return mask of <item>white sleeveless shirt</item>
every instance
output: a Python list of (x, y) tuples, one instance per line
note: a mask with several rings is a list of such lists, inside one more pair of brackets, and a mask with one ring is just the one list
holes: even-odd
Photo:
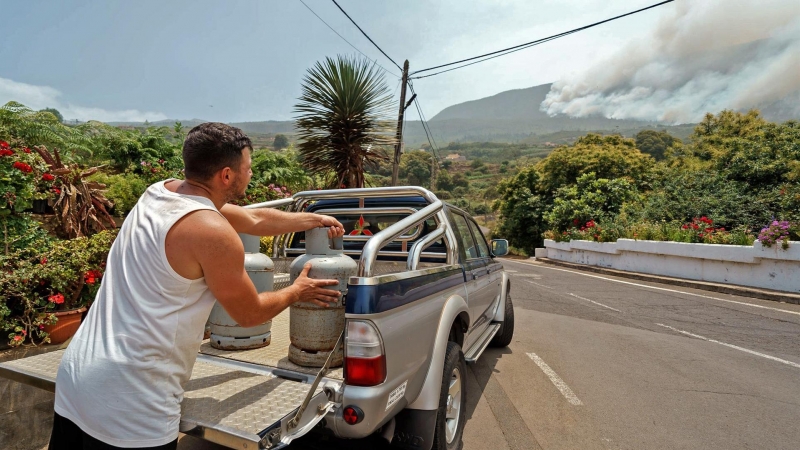
[(215, 301), (203, 278), (192, 280), (184, 278), (173, 270), (166, 257), (165, 242), (168, 231), (181, 217), (198, 210), (217, 210), (208, 198), (177, 194), (166, 189), (164, 180), (149, 187), (128, 216), (111, 248), (98, 294), (86, 318), (66, 350), (57, 374), (55, 412), (72, 421), (92, 437), (117, 447), (146, 447), (159, 446), (177, 439), (184, 385), (190, 377), (202, 339), (206, 322)]

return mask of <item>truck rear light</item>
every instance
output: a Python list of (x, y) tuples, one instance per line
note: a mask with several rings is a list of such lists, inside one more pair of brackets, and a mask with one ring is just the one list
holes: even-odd
[(344, 375), (346, 384), (356, 386), (374, 386), (382, 383), (386, 377), (386, 360), (380, 335), (374, 325), (370, 321), (348, 320), (345, 342)]
[(364, 414), (362, 410), (356, 406), (351, 406), (344, 407), (343, 414), (343, 418), (346, 423), (350, 425), (355, 425), (362, 421), (364, 417)]

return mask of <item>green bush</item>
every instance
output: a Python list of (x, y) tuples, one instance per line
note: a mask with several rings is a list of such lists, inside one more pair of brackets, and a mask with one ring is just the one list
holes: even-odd
[(579, 177), (575, 185), (560, 188), (557, 192), (551, 209), (546, 213), (544, 217), (550, 227), (562, 231), (575, 224), (595, 220), (602, 221), (611, 219), (617, 215), (625, 202), (638, 199), (636, 187), (627, 179), (623, 178), (611, 179), (597, 179), (594, 173), (590, 172)]
[(129, 172), (111, 175), (99, 172), (89, 179), (106, 185), (105, 196), (114, 203), (114, 215), (123, 217), (129, 213), (133, 208), (138, 200), (148, 187), (147, 181), (138, 175)]

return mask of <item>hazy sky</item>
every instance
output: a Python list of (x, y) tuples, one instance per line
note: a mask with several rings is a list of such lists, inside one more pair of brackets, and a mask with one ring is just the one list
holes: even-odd
[[(317, 60), (338, 54), (354, 54), (354, 50), (308, 11), (299, 0), (271, 1), (139, 1), (28, 1), (0, 0), (0, 17), (4, 17), (0, 41), (0, 104), (13, 99), (38, 109), (51, 105), (60, 109), (66, 118), (113, 120), (203, 119), (229, 121), (289, 120), (304, 72)], [(409, 58), (412, 71), (539, 38), (655, 3), (655, 0), (602, 0), (408, 1), (386, 1), (340, 0), (340, 4), (391, 57), (400, 63)], [(415, 82), (424, 111), (429, 118), (451, 104), (492, 95), (505, 90), (542, 84), (580, 73), (652, 30), (661, 18), (674, 14), (675, 3), (495, 60)], [(307, 4), (354, 45), (386, 67), (398, 72), (328, 0), (306, 0)], [(400, 81), (387, 75), (386, 82), (393, 91)]]

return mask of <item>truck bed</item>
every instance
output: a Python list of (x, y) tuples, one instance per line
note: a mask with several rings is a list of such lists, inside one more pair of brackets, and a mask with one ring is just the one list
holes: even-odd
[[(289, 339), (289, 310), (287, 309), (273, 319), (271, 329), (271, 343), (265, 347), (247, 350), (222, 350), (212, 347), (208, 340), (203, 342), (200, 349), (200, 354), (236, 361), (307, 374), (314, 377), (320, 368), (304, 367), (293, 363), (288, 359)], [(331, 368), (325, 376), (330, 379), (343, 380), (343, 368)]]

